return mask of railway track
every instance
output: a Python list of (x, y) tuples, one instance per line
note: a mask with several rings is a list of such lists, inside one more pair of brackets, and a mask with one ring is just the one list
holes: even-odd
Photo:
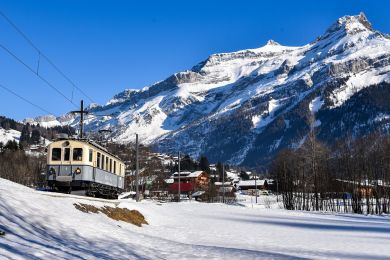
[(69, 194), (59, 193), (44, 191), (38, 191), (38, 193), (43, 195), (46, 196), (59, 198), (70, 199), (79, 199), (87, 201), (92, 201), (108, 203), (112, 204), (119, 205), (121, 201), (117, 199), (115, 200), (111, 199), (107, 199), (99, 198), (89, 197), (85, 195), (75, 193), (73, 194)]

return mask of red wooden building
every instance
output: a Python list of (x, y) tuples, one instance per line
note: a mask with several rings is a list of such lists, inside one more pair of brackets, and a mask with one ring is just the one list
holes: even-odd
[[(172, 180), (173, 178), (173, 182), (169, 187), (169, 191), (173, 193), (178, 192), (179, 186), (179, 182), (180, 184), (180, 189), (181, 193), (189, 193), (201, 190), (206, 190), (208, 186), (209, 182), (209, 177), (207, 173), (203, 171), (197, 171), (193, 172), (181, 172), (179, 178), (179, 175), (176, 171), (171, 177)], [(180, 178), (180, 183), (179, 181)]]

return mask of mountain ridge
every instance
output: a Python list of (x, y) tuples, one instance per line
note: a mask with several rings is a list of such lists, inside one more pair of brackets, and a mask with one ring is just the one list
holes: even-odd
[[(345, 134), (343, 128), (336, 124), (341, 118), (332, 118), (333, 112), (344, 108), (351, 98), (366, 88), (387, 85), (390, 81), (390, 43), (389, 36), (375, 30), (364, 14), (341, 17), (326, 30), (324, 34), (309, 44), (293, 47), (281, 45), (271, 40), (263, 47), (227, 53), (213, 54), (188, 70), (176, 73), (164, 80), (139, 90), (126, 90), (116, 95), (104, 105), (90, 108), (90, 112), (109, 116), (90, 118), (86, 121), (86, 130), (113, 129), (112, 140), (119, 142), (132, 142), (136, 132), (145, 144), (154, 146), (157, 150), (170, 153), (181, 151), (196, 157), (202, 154), (207, 155), (211, 161), (221, 161), (255, 167), (267, 164), (277, 152), (286, 147), (295, 147), (302, 143), (310, 128), (309, 117), (316, 116), (315, 127), (324, 142), (332, 142), (326, 136), (328, 132), (339, 132), (332, 138), (340, 138)], [(73, 125), (77, 124), (78, 119), (74, 118), (67, 123)], [(387, 114), (386, 109), (377, 113)], [(386, 120), (381, 127), (387, 126)], [(355, 104), (357, 112), (359, 105)]]

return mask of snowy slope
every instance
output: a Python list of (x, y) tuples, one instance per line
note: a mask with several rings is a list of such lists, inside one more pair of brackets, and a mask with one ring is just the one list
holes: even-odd
[(9, 141), (14, 141), (19, 142), (20, 137), (21, 133), (19, 131), (11, 129), (7, 130), (4, 129), (0, 127), (0, 142), (4, 144), (4, 145)]
[(118, 206), (138, 210), (145, 215), (149, 225), (139, 227), (122, 222), (115, 221), (101, 214), (87, 214), (75, 209), (73, 203), (86, 203), (98, 206), (108, 205), (113, 207), (116, 201), (110, 202), (98, 201), (67, 195), (55, 195), (34, 191), (0, 178), (0, 229), (5, 231), (6, 235), (0, 238), (0, 257), (15, 259), (138, 259), (181, 259), (185, 258), (218, 259), (273, 259), (302, 257), (320, 259), (336, 258), (341, 259), (369, 259), (388, 258), (390, 254), (388, 243), (390, 236), (390, 223), (388, 217), (378, 217), (351, 215), (316, 214), (301, 212), (290, 212), (278, 209), (268, 209), (190, 202), (161, 204), (145, 201), (140, 203), (124, 200)]
[[(263, 47), (228, 53), (213, 54), (189, 70), (177, 73), (164, 80), (140, 90), (126, 90), (116, 95), (105, 106), (92, 106), (90, 112), (102, 116), (90, 116), (86, 123), (86, 130), (95, 131), (99, 129), (111, 129), (113, 141), (128, 142), (134, 141), (135, 133), (139, 134), (141, 142), (152, 145), (162, 152), (176, 153), (178, 149), (195, 157), (205, 153), (212, 162), (222, 161), (249, 166), (256, 166), (269, 163), (270, 159), (281, 149), (287, 147), (294, 147), (303, 140), (309, 128), (307, 121), (310, 114), (314, 113), (318, 118), (316, 125), (322, 137), (340, 134), (331, 138), (342, 138), (342, 134), (358, 135), (365, 131), (372, 131), (384, 128), (387, 121), (375, 126), (367, 126), (367, 121), (371, 122), (381, 114), (389, 114), (386, 107), (375, 108), (360, 121), (341, 118), (341, 111), (346, 108), (353, 97), (378, 84), (390, 85), (390, 37), (373, 29), (364, 14), (353, 16), (344, 16), (337, 20), (325, 33), (309, 44), (295, 47), (283, 46), (271, 40)], [(365, 113), (357, 102), (355, 106), (345, 113)], [(76, 125), (79, 118), (72, 119), (56, 118), (60, 122), (66, 122)]]

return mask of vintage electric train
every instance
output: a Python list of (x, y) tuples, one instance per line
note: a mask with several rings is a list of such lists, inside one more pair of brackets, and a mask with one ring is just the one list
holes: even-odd
[(116, 198), (118, 194), (122, 192), (124, 187), (125, 164), (120, 158), (113, 154), (103, 147), (87, 139), (82, 139), (60, 138), (49, 145), (47, 149), (47, 181), (52, 190), (69, 193), (77, 190), (85, 191), (85, 195), (90, 196), (112, 198)]

